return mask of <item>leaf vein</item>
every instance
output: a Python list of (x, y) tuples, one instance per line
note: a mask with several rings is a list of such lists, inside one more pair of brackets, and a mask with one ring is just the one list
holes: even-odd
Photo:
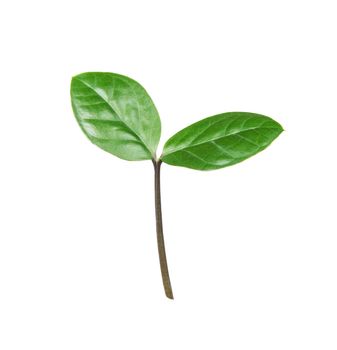
[[(238, 134), (244, 132), (242, 131), (238, 131), (240, 132), (236, 132), (222, 136), (212, 139), (198, 143), (194, 144), (189, 144), (188, 146), (184, 146), (167, 153), (164, 153), (162, 156), (164, 157), (170, 154), (175, 153), (180, 151), (184, 151), (186, 149), (204, 144), (212, 141), (216, 141), (227, 137), (234, 136), (238, 136)], [(275, 127), (264, 127), (256, 126), (258, 127), (249, 128), (243, 131), (248, 131), (260, 129), (278, 129)]]

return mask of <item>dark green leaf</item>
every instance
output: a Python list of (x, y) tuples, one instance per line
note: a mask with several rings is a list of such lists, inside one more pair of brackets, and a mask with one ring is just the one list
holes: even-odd
[(217, 169), (232, 165), (242, 161), (252, 156), (266, 148), (283, 130), (282, 126), (271, 118), (258, 114), (242, 112), (231, 112), (221, 114), (204, 119), (185, 128), (169, 139), (166, 143), (161, 158), (163, 162), (173, 165), (186, 167), (199, 170), (210, 170)]
[(161, 126), (158, 113), (151, 99), (143, 87), (135, 81), (125, 76), (112, 73), (84, 73), (73, 77), (71, 85), (71, 94), (73, 111), (80, 126), (90, 141), (106, 151), (120, 158), (128, 160), (140, 160), (153, 158), (160, 138)]

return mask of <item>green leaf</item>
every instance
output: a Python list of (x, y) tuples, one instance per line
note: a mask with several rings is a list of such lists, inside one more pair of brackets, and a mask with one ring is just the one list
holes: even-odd
[(173, 136), (166, 142), (161, 159), (164, 162), (172, 165), (185, 167), (200, 170), (212, 170), (221, 168), (238, 163), (252, 156), (266, 148), (283, 130), (282, 126), (271, 118), (258, 114), (242, 112), (231, 112), (221, 114), (204, 119), (185, 128)]
[(91, 72), (81, 74), (73, 77), (71, 84), (71, 95), (73, 111), (78, 122), (83, 131), (89, 140), (104, 150), (120, 158), (127, 160), (141, 160), (154, 158), (156, 150), (160, 137), (161, 127), (159, 115), (151, 99), (143, 87), (135, 81), (125, 76), (112, 73), (99, 73)]

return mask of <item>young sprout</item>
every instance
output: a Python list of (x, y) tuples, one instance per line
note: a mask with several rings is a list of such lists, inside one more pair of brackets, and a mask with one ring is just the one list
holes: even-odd
[(155, 189), (155, 205), (157, 240), (161, 272), (165, 293), (168, 298), (173, 299), (173, 294), (169, 274), (165, 250), (162, 220), (160, 185), (160, 170), (162, 162), (176, 166), (180, 166), (203, 171), (218, 169), (236, 164), (252, 156), (265, 149), (283, 130), (282, 126), (271, 118), (259, 114), (243, 112), (228, 112), (209, 117), (195, 123), (185, 128), (174, 135), (165, 143), (162, 155), (157, 159), (156, 152), (161, 132), (161, 124), (158, 112), (152, 100), (143, 87), (135, 81), (125, 76), (113, 73), (88, 72), (73, 77), (71, 84), (71, 98), (74, 114), (82, 130), (92, 143), (104, 150), (122, 159), (131, 161), (140, 160), (152, 160), (154, 167)]

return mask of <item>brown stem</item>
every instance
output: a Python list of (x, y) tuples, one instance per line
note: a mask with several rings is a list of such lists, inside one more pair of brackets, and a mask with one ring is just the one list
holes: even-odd
[(173, 294), (169, 274), (167, 262), (165, 249), (165, 245), (163, 233), (162, 215), (161, 206), (161, 202), (160, 179), (160, 172), (161, 160), (157, 161), (153, 160), (155, 175), (155, 205), (156, 221), (157, 241), (161, 272), (163, 284), (166, 296), (171, 299), (173, 299)]

